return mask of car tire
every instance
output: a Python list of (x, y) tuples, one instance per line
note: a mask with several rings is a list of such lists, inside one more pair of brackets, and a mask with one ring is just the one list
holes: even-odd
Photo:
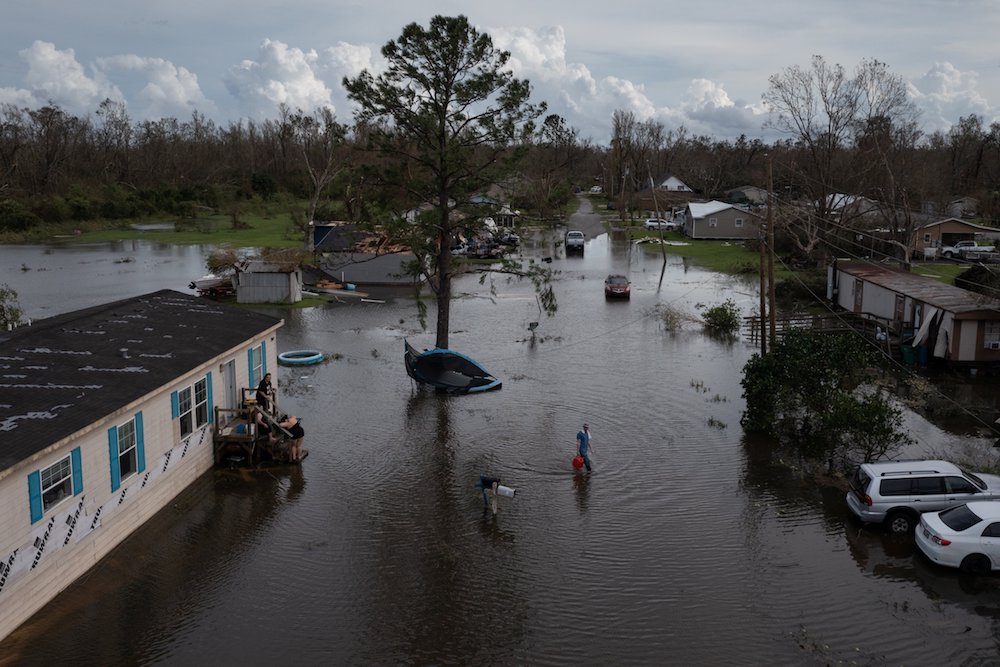
[(953, 253), (951, 251), (947, 251), (943, 253), (943, 257), (950, 259), (953, 257)]
[(991, 564), (989, 559), (985, 556), (981, 554), (970, 554), (963, 559), (960, 565), (960, 570), (966, 573), (976, 575), (984, 575), (989, 573), (991, 569)]
[(916, 521), (911, 513), (904, 511), (896, 511), (889, 514), (886, 519), (886, 526), (891, 533), (896, 534), (903, 534), (913, 532)]

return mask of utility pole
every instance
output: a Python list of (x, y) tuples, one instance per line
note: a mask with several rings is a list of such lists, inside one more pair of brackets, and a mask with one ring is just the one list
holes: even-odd
[(774, 201), (772, 167), (771, 155), (767, 155), (768, 169), (768, 218), (767, 227), (768, 243), (768, 295), (770, 319), (770, 337), (773, 346), (776, 338), (776, 319), (774, 273)]
[(758, 228), (759, 263), (760, 301), (760, 322), (759, 320), (760, 347), (761, 357), (766, 356), (767, 352), (767, 341), (766, 316), (767, 312), (765, 270), (765, 241), (763, 231)]

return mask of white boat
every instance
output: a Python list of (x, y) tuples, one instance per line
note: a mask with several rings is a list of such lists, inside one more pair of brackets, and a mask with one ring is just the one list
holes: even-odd
[(216, 293), (222, 291), (230, 291), (234, 290), (233, 279), (231, 276), (217, 276), (213, 274), (208, 274), (189, 283), (189, 288), (196, 290), (201, 294)]

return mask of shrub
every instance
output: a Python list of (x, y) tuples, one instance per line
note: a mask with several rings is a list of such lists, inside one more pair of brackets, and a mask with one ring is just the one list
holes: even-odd
[(33, 203), (33, 211), (43, 221), (52, 223), (56, 223), (71, 219), (72, 215), (72, 210), (64, 198), (60, 196), (42, 197)]
[(18, 326), (23, 323), (23, 312), (19, 304), (17, 292), (5, 284), (0, 285), (0, 330), (10, 329)]
[(721, 304), (708, 308), (705, 312), (703, 317), (705, 328), (714, 333), (721, 334), (734, 334), (739, 331), (741, 318), (740, 313), (735, 303), (732, 299), (728, 299)]
[(0, 201), (0, 230), (5, 231), (24, 231), (42, 222), (37, 215), (26, 209), (19, 203), (13, 200), (7, 200)]
[(740, 422), (746, 430), (764, 433), (773, 437), (781, 444), (793, 448), (803, 457), (822, 460), (831, 458), (838, 452), (852, 458), (871, 459), (886, 455), (910, 439), (902, 430), (901, 411), (879, 391), (862, 385), (870, 368), (878, 363), (879, 356), (864, 340), (853, 334), (827, 334), (794, 329), (785, 334), (766, 355), (755, 354), (744, 366), (742, 384), (747, 405)]

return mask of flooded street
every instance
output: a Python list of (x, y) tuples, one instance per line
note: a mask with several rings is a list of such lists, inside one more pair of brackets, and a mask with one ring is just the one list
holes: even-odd
[[(525, 242), (524, 256), (553, 256), (559, 312), (552, 319), (540, 314), (531, 285), (497, 280), (495, 297), (472, 276), (458, 281), (450, 346), (474, 358), (505, 383), (499, 392), (448, 397), (414, 387), (403, 368), (403, 337), (419, 348), (433, 346), (433, 330), (421, 332), (416, 305), (408, 293), (374, 293), (386, 303), (344, 303), (303, 310), (264, 310), (285, 319), (279, 350), (318, 349), (337, 357), (317, 366), (277, 369), (279, 403), (302, 418), (309, 455), (301, 467), (207, 473), (76, 584), (0, 645), (0, 664), (49, 665), (70, 661), (81, 664), (529, 664), (858, 665), (995, 664), (1000, 650), (1000, 588), (997, 577), (969, 578), (928, 564), (911, 542), (850, 521), (842, 491), (794, 478), (764, 443), (745, 438), (740, 426), (742, 366), (755, 351), (747, 342), (710, 339), (694, 321), (668, 332), (658, 312), (665, 305), (696, 320), (700, 309), (732, 298), (748, 313), (758, 303), (755, 281), (713, 274), (671, 256), (661, 285), (659, 249), (630, 246), (624, 237), (602, 234), (589, 240), (584, 257), (567, 258), (545, 238)], [(15, 288), (27, 313), (34, 318), (165, 287), (181, 290), (204, 272), (204, 249), (139, 244), (83, 251), (2, 247), (3, 281)], [(916, 457), (970, 446), (968, 441), (912, 416)], [(518, 492), (492, 517), (474, 485), (481, 474), (496, 475)], [(585, 420), (594, 432), (594, 473), (573, 472), (574, 436)], [(629, 274), (634, 290), (629, 301), (605, 302), (602, 279), (610, 272)]]

